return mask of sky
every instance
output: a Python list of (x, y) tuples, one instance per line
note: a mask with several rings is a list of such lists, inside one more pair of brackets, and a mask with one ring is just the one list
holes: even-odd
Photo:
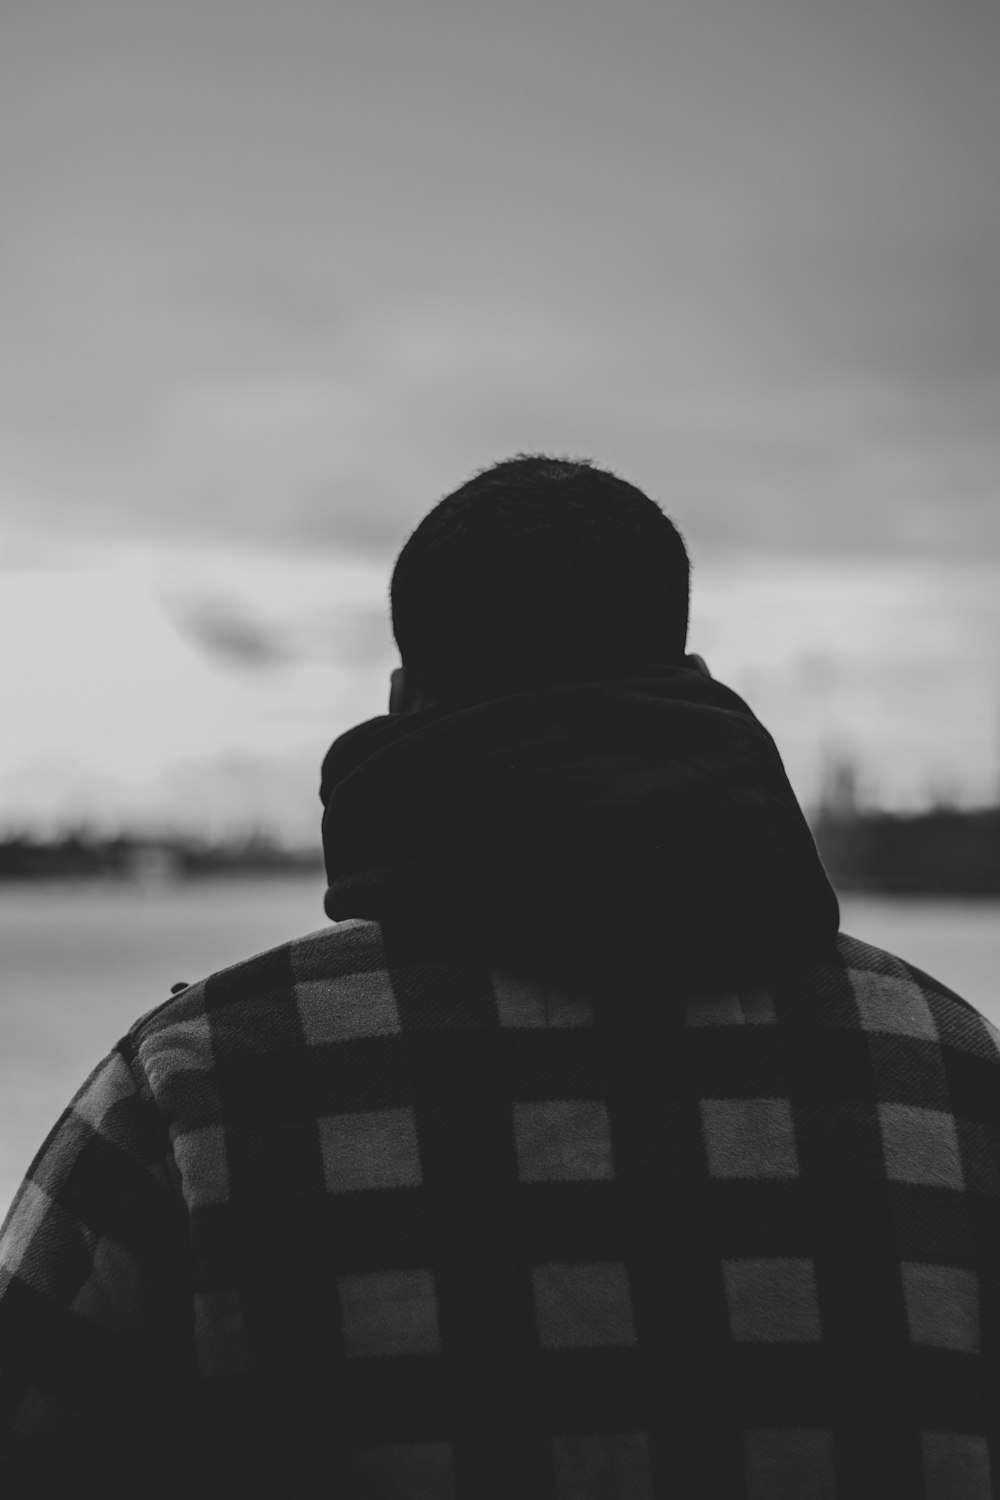
[(858, 758), (866, 794), (894, 806), (1000, 797), (1000, 10), (989, 0), (846, 0), (821, 8), (790, 0), (682, 0), (644, 4), (348, 0), (6, 0), (0, 21), (0, 676), (7, 710), (0, 746), (0, 826), (173, 821), (219, 829), (256, 825), (299, 839), (316, 838), (318, 764), (335, 734), (385, 709), (394, 654), (386, 606), (392, 560), (434, 501), (486, 463), (525, 449), (589, 456), (644, 487), (680, 526), (694, 561), (691, 646), (750, 703), (775, 736), (800, 797), (813, 799), (831, 757)]

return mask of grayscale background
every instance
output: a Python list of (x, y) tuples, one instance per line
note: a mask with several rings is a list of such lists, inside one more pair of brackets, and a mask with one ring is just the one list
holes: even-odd
[[(427, 508), (477, 468), (521, 449), (590, 456), (648, 490), (680, 526), (694, 559), (692, 645), (773, 731), (800, 799), (814, 809), (837, 774), (863, 808), (980, 807), (1000, 800), (1000, 13), (993, 0), (678, 0), (617, 4), (466, 0), (5, 0), (0, 30), (0, 836), (33, 838), (141, 836), (151, 852), (126, 881), (0, 881), (0, 1209), (68, 1093), (130, 1022), (181, 980), (323, 922), (319, 873), (190, 885), (156, 863), (166, 835), (238, 839), (250, 831), (316, 853), (318, 764), (335, 734), (385, 709), (393, 650), (386, 596), (394, 554)], [(1000, 903), (847, 897), (844, 927), (910, 955), (999, 1017)]]

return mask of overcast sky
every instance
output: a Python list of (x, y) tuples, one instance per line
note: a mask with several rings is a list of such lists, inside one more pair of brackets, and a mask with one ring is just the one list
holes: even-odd
[(236, 818), (260, 801), (285, 828), (305, 822), (316, 793), (276, 791), (314, 771), (328, 738), (382, 708), (392, 654), (383, 605), (393, 556), (423, 512), (475, 468), (522, 448), (588, 454), (645, 487), (679, 523), (695, 559), (695, 640), (772, 727), (804, 796), (814, 783), (824, 743), (861, 755), (888, 800), (920, 799), (933, 784), (970, 800), (995, 794), (1000, 759), (1000, 9), (990, 0), (699, 1), (623, 5), (285, 0), (7, 0), (0, 19), (0, 504), (3, 516), (0, 670), (19, 708), (0, 755), (0, 816), (231, 804)]

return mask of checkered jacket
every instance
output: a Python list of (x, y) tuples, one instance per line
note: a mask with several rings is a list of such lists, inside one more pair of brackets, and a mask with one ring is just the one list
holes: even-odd
[(693, 998), (646, 1021), (595, 1010), (588, 996), (420, 957), (373, 922), (352, 920), (282, 946), (193, 985), (140, 1020), (87, 1080), (36, 1156), (3, 1230), (0, 1290), (0, 1495), (354, 1496), (506, 1500), (664, 1497), (769, 1500), (987, 1500), (1000, 1467), (996, 1346), (1000, 1327), (1000, 1062), (997, 1031), (964, 1001), (895, 957), (843, 935), (828, 960), (744, 991)]

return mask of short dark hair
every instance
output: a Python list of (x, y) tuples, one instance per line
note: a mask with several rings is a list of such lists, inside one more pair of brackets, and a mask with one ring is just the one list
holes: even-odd
[(688, 626), (690, 563), (681, 534), (656, 503), (635, 486), (586, 459), (520, 454), (484, 469), (436, 504), (418, 525), (401, 549), (391, 580), (391, 624), (404, 666), (437, 693), (566, 669), (678, 663), (684, 655)]

